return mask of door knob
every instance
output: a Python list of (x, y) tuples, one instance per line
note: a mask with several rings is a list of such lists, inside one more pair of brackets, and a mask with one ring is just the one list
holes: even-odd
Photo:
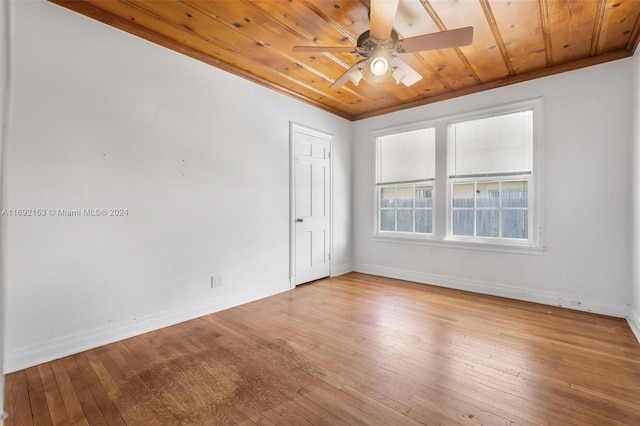
[(302, 218), (298, 218), (297, 217), (296, 222), (300, 222), (300, 223), (304, 222), (304, 219)]

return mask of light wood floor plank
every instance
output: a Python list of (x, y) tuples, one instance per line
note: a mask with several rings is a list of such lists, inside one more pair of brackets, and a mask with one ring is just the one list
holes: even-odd
[(9, 417), (4, 424), (8, 426), (13, 425), (20, 426), (24, 425), (26, 426), (33, 425), (33, 417), (30, 399), (29, 398), (29, 390), (26, 377), (26, 370), (22, 370), (6, 376), (6, 382), (10, 384), (5, 388), (5, 410), (9, 413)]
[(29, 397), (31, 404), (31, 412), (34, 424), (46, 426), (47, 425), (52, 425), (52, 422), (43, 387), (38, 367), (33, 367), (25, 370), (26, 374), (27, 384), (29, 392)]
[(55, 379), (61, 395), (62, 401), (64, 405), (68, 420), (70, 424), (82, 424), (83, 419), (86, 423), (86, 417), (79, 400), (70, 378), (68, 375), (64, 366), (63, 360), (56, 360), (46, 364), (49, 364), (54, 374)]
[(41, 377), (46, 400), (53, 426), (54, 425), (66, 425), (70, 424), (58, 385), (56, 381), (55, 376), (50, 364), (42, 364), (38, 366), (39, 373)]
[(99, 406), (90, 390), (89, 385), (83, 376), (78, 364), (78, 360), (85, 356), (81, 353), (62, 359), (64, 368), (70, 380), (87, 422), (92, 425), (103, 426), (108, 424), (101, 411)]
[(355, 273), (302, 285), (292, 291), (7, 375), (5, 406), (10, 415), (6, 425), (58, 424), (81, 425), (344, 425), (417, 425), (421, 424), (496, 425), (640, 425), (640, 346), (623, 319)]

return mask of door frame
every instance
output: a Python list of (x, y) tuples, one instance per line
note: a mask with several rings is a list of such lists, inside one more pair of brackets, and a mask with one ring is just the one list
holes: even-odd
[(289, 157), (290, 161), (289, 180), (289, 229), (290, 233), (289, 238), (289, 275), (290, 289), (296, 288), (296, 218), (295, 203), (296, 199), (295, 192), (296, 188), (295, 151), (295, 140), (294, 136), (296, 132), (304, 133), (330, 141), (329, 142), (329, 156), (328, 160), (329, 168), (329, 205), (328, 209), (329, 215), (329, 272), (331, 277), (333, 266), (333, 188), (334, 184), (333, 167), (334, 136), (332, 134), (318, 130), (314, 128), (290, 121), (289, 130)]
[[(13, 29), (12, 14), (16, 8), (9, 2), (0, 1), (0, 33), (3, 37), (0, 41), (0, 188), (3, 182), (6, 171), (7, 146), (9, 136), (10, 108), (12, 104), (13, 91), (11, 86), (12, 80), (11, 70), (12, 58), (14, 56), (12, 39), (14, 34)], [(3, 241), (0, 245), (0, 367), (5, 365), (5, 332), (6, 290), (7, 282), (5, 269)], [(5, 377), (3, 368), (0, 372), (0, 425), (8, 418), (8, 414), (5, 410)], [(2, 206), (4, 197), (0, 197), (0, 210)], [(0, 234), (5, 231), (0, 230)]]

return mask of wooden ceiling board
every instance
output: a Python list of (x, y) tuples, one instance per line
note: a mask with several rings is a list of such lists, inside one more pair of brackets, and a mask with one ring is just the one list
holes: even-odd
[(479, 1), (435, 1), (431, 3), (421, 0), (427, 6), (431, 5), (434, 11), (442, 21), (442, 27), (448, 29), (469, 26), (474, 26), (473, 45), (461, 47), (457, 49), (469, 62), (472, 68), (467, 71), (473, 73), (477, 79), (476, 85), (502, 78), (509, 76), (509, 69), (500, 51), (500, 47), (486, 18), (482, 5)]
[[(235, 40), (245, 38), (247, 44), (243, 48), (264, 51), (266, 55), (279, 56), (283, 59), (282, 66), (279, 70), (289, 76), (322, 91), (333, 81), (330, 74), (336, 69), (336, 62), (325, 55), (301, 55), (288, 51), (292, 43), (299, 43), (303, 41), (298, 35), (278, 22), (271, 20), (258, 9), (254, 10), (250, 18), (245, 14), (238, 15), (236, 10), (227, 8), (223, 6), (211, 11), (208, 2), (185, 2), (185, 6), (189, 7), (189, 14), (195, 19), (201, 14), (209, 18), (209, 26), (219, 23), (226, 26), (229, 30), (228, 32)], [(358, 93), (346, 90), (345, 94), (336, 92), (332, 94), (334, 98), (344, 102), (349, 102), (354, 97), (359, 97)], [(206, 34), (207, 29), (199, 31), (194, 27), (195, 31)], [(172, 6), (181, 5), (177, 2)], [(254, 45), (259, 47), (261, 49), (255, 49)]]
[(629, 40), (627, 44), (626, 49), (631, 52), (635, 52), (637, 47), (640, 42), (640, 13), (639, 13), (633, 26), (632, 32), (631, 32)]
[(504, 47), (512, 69), (512, 75), (525, 73), (544, 68), (547, 64), (545, 52), (545, 44), (544, 33), (542, 29), (542, 19), (540, 15), (540, 4), (536, 1), (487, 1), (490, 5), (492, 14), (495, 20), (495, 24), (502, 38)]
[(597, 53), (605, 53), (626, 48), (628, 42), (633, 31), (635, 23), (640, 12), (640, 1), (608, 0), (605, 8), (602, 29), (600, 36)]
[[(353, 40), (357, 40), (358, 36), (369, 29), (368, 8), (363, 5), (360, 1), (326, 1), (314, 2), (307, 0), (301, 0), (308, 9), (334, 26), (339, 26)], [(355, 54), (344, 54), (341, 61), (345, 71), (354, 63), (359, 59)], [(356, 42), (354, 41), (350, 46), (355, 46)]]
[[(423, 79), (413, 86), (417, 88), (421, 97), (428, 97), (476, 85), (477, 81), (473, 74), (468, 69), (461, 57), (454, 49), (442, 49), (402, 55), (400, 57), (418, 72), (423, 75)], [(395, 27), (401, 38), (408, 38), (441, 31), (439, 26), (422, 3), (418, 1), (400, 1)], [(450, 78), (450, 76), (457, 76), (457, 78)]]
[(551, 57), (553, 65), (568, 63), (578, 59), (590, 56), (591, 41), (594, 27), (598, 16), (599, 1), (571, 0), (540, 0), (545, 2), (548, 10), (549, 22), (549, 32), (551, 40)]
[(400, 55), (402, 59), (424, 77), (410, 87), (398, 85), (389, 74), (377, 79), (367, 74), (357, 87), (350, 82), (338, 88), (328, 87), (362, 57), (354, 53), (292, 52), (293, 46), (340, 46), (355, 47), (357, 38), (369, 29), (368, 10), (370, 1), (304, 0), (214, 1), (192, 0), (111, 0), (49, 0), (54, 3), (295, 98), (350, 120), (357, 120), (613, 60), (633, 56), (640, 38), (640, 0), (400, 0), (394, 26), (401, 38), (470, 26), (475, 27), (472, 45)]
[[(242, 2), (254, 5), (273, 19), (290, 28), (292, 32), (299, 34), (302, 39), (307, 41), (309, 45), (330, 46), (355, 46), (356, 39), (347, 32), (338, 26), (327, 21), (308, 8), (302, 1), (296, 0), (292, 0), (287, 2), (275, 1)], [(210, 2), (209, 5), (216, 9), (221, 6), (216, 2)], [(239, 3), (237, 2), (228, 2), (227, 7)]]
[(369, 19), (368, 15), (369, 11), (367, 7), (360, 1), (325, 1), (315, 2), (308, 0), (302, 0), (305, 5), (316, 14), (330, 21), (334, 24), (339, 26), (355, 38), (365, 31), (369, 30)]
[[(423, 52), (425, 53), (403, 54), (399, 57), (420, 74), (424, 77), (410, 88), (419, 93), (428, 89), (431, 91), (439, 91), (443, 90), (450, 91), (455, 90), (453, 86), (459, 86), (461, 85), (449, 82), (446, 77), (442, 72), (445, 66), (439, 64), (447, 63), (443, 55), (433, 52)], [(395, 86), (393, 80), (389, 80), (392, 90)], [(453, 62), (450, 62), (452, 68), (460, 65), (453, 65)], [(455, 56), (450, 61), (458, 60)]]
[(419, 1), (411, 0), (400, 0), (394, 28), (401, 31), (405, 37), (411, 37), (440, 31), (437, 24), (429, 15), (423, 4)]
[[(461, 63), (461, 67), (455, 67), (455, 60), (448, 64), (439, 64), (435, 70), (447, 79), (448, 86), (456, 90), (477, 85), (483, 82), (468, 59), (458, 46), (454, 48), (442, 49), (436, 50), (451, 55), (455, 54)], [(440, 32), (473, 25), (468, 23), (474, 19), (470, 16), (464, 20), (466, 24), (460, 26), (459, 22), (449, 19), (445, 23), (441, 16), (428, 1), (420, 0), (426, 11), (436, 24)], [(457, 83), (462, 87), (451, 87)], [(421, 54), (437, 52), (435, 51), (429, 51)], [(455, 3), (447, 2), (456, 6)], [(474, 29), (474, 39), (475, 37), (475, 27)], [(440, 2), (435, 3), (440, 5)], [(446, 9), (447, 13), (450, 10)]]

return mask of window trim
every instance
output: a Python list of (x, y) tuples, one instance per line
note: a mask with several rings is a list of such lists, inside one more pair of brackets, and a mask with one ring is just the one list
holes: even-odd
[(528, 255), (542, 255), (547, 249), (543, 246), (534, 246), (528, 245), (486, 242), (482, 242), (474, 241), (474, 242), (454, 240), (438, 240), (434, 238), (415, 237), (411, 235), (395, 235), (369, 234), (369, 240), (376, 242), (424, 246), (451, 249), (462, 249), (466, 250)]
[[(383, 241), (393, 243), (416, 244), (448, 248), (526, 254), (542, 254), (545, 250), (543, 242), (543, 179), (544, 173), (542, 160), (544, 156), (544, 97), (537, 97), (438, 117), (374, 130), (370, 133), (373, 148), (371, 186), (373, 193), (371, 205), (371, 231), (368, 237), (373, 241)], [(448, 125), (458, 122), (518, 112), (525, 110), (533, 110), (533, 135), (532, 172), (529, 178), (530, 201), (529, 206), (529, 240), (480, 238), (469, 239), (451, 235), (451, 185), (447, 170), (449, 155), (447, 151)], [(379, 231), (378, 188), (376, 178), (378, 171), (378, 148), (377, 139), (383, 136), (422, 129), (434, 126), (436, 135), (436, 171), (434, 183), (434, 194), (432, 211), (433, 233), (424, 235), (386, 231)], [(438, 220), (444, 216), (444, 221)]]

